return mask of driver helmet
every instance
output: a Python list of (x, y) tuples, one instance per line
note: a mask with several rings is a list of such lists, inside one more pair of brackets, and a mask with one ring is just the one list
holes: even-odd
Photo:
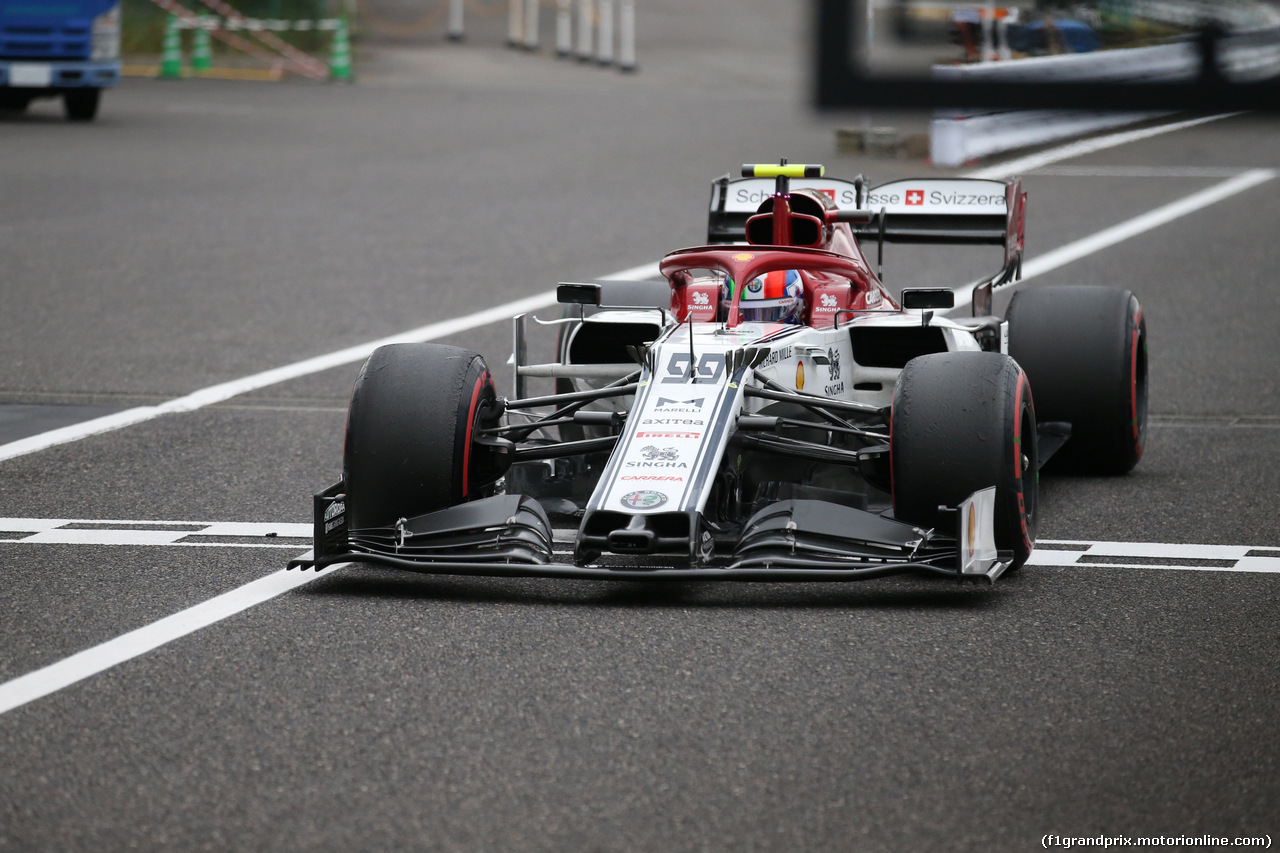
[[(776, 270), (755, 278), (745, 288), (739, 304), (740, 315), (742, 321), (799, 324), (803, 310), (803, 286), (798, 270)], [(725, 303), (725, 314), (732, 300), (734, 283), (729, 279), (728, 299)]]

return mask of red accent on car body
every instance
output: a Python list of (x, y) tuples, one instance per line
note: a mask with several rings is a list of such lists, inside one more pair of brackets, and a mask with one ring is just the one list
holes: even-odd
[[(659, 270), (673, 285), (673, 307), (687, 308), (688, 273), (692, 270), (719, 270), (736, 281), (750, 281), (773, 270), (798, 269), (806, 288), (806, 305), (809, 311), (812, 307), (812, 288), (818, 283), (833, 283), (850, 284), (861, 293), (874, 288), (881, 291), (885, 307), (897, 307), (872, 272), (860, 252), (850, 255), (827, 250), (793, 247), (753, 247), (752, 252), (743, 252), (739, 247), (705, 246), (677, 250), (660, 261)], [(728, 325), (733, 328), (742, 322), (739, 307), (743, 289), (738, 288), (729, 309)]]
[[(684, 306), (676, 306), (675, 315), (681, 322), (687, 322), (691, 319), (695, 322), (714, 322), (718, 313), (721, 296), (719, 285), (703, 283), (692, 283), (686, 288), (681, 291), (685, 300)], [(700, 296), (705, 298), (705, 301), (700, 300)]]
[[(758, 215), (772, 218), (774, 246), (752, 244), (747, 251), (741, 246), (705, 246), (678, 250), (663, 260), (660, 269), (672, 286), (672, 312), (679, 321), (687, 323), (692, 308), (694, 321), (701, 321), (701, 312), (691, 305), (691, 293), (697, 290), (691, 272), (698, 269), (719, 269), (738, 281), (752, 281), (756, 276), (775, 270), (794, 269), (799, 271), (805, 290), (804, 323), (813, 326), (829, 326), (832, 321), (832, 311), (814, 311), (818, 293), (839, 294), (838, 309), (899, 309), (891, 294), (876, 277), (848, 223), (837, 221), (839, 211), (830, 193), (805, 189), (794, 191), (791, 195), (807, 195), (819, 203), (825, 218), (793, 213), (790, 197), (771, 196), (761, 207)], [(793, 215), (820, 224), (820, 242), (812, 246), (791, 246), (790, 219)], [(730, 327), (741, 323), (737, 302), (741, 294), (736, 294), (728, 319)], [(879, 299), (867, 298), (873, 291), (879, 294)]]
[(1015, 178), (1006, 186), (1006, 209), (1008, 213), (1006, 238), (1005, 243), (1005, 262), (1006, 266), (1016, 257), (1023, 252), (1025, 241), (1025, 226), (1027, 193), (1023, 191), (1020, 178)]

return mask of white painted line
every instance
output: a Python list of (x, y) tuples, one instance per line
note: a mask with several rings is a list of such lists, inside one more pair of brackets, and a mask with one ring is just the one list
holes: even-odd
[[(52, 544), (107, 546), (111, 545), (249, 549), (284, 549), (296, 551), (300, 545), (299, 540), (311, 541), (314, 525), (297, 523), (276, 524), (225, 522), (162, 522), (0, 518), (0, 543), (29, 545)], [(225, 537), (259, 540), (250, 542), (240, 541), (220, 541)]]
[[(429, 341), (457, 334), (492, 323), (507, 320), (516, 314), (529, 312), (556, 304), (556, 294), (553, 290), (451, 320), (431, 324), (394, 335), (203, 389), (155, 406), (138, 407), (0, 445), (0, 462), (151, 420), (166, 414), (194, 411), (251, 391), (365, 359), (375, 349), (386, 344)], [(658, 275), (656, 262), (605, 275), (604, 280), (625, 280), (651, 278)]]
[(266, 536), (270, 534), (286, 537), (301, 537), (310, 538), (314, 531), (312, 523), (280, 523), (274, 524), (227, 522), (209, 523), (205, 529), (189, 535), (210, 536)]
[(1254, 169), (1168, 204), (1024, 262), (1023, 269), (1023, 280), (1042, 274), (1151, 230), (1274, 179), (1277, 173), (1271, 169)]
[(969, 172), (966, 177), (992, 179), (1026, 173), (1050, 164), (1188, 128), (1230, 117), (1240, 113), (1230, 113), (1192, 119), (1156, 126), (1110, 134), (1067, 144)]
[(1239, 167), (1223, 168), (1200, 167), (1120, 166), (1059, 166), (1039, 168), (1032, 173), (1038, 176), (1063, 177), (1109, 177), (1160, 178), (1225, 178), (1234, 176), (1248, 170)]
[(123, 520), (21, 518), (0, 517), (0, 531), (12, 533), (40, 533), (70, 526), (92, 526), (102, 529), (114, 529), (179, 528), (183, 536), (221, 536), (310, 538), (313, 533), (313, 525), (309, 523), (260, 523), (191, 521)]
[(1228, 571), (1249, 572), (1280, 573), (1280, 558), (1272, 557), (1246, 557), (1237, 562), (1236, 566)]
[(260, 542), (178, 541), (163, 541), (160, 537), (148, 536), (145, 532), (133, 531), (109, 531), (100, 537), (67, 535), (50, 537), (44, 534), (18, 539), (0, 538), (0, 545), (60, 544), (104, 546), (117, 545), (187, 548), (257, 550), (287, 550), (296, 552), (303, 543), (298, 541), (280, 542), (274, 539), (264, 539)]
[(603, 276), (599, 280), (634, 281), (659, 280), (661, 276), (657, 262), (651, 262)]
[(1253, 546), (1156, 543), (1096, 542), (1045, 540), (1038, 543), (1040, 550), (1046, 552), (1055, 545), (1086, 546), (1086, 551), (1056, 551), (1052, 553), (1069, 553), (1077, 555), (1092, 552), (1118, 557), (1168, 558), (1179, 559), (1236, 560), (1244, 558), (1251, 550), (1275, 550), (1280, 557), (1280, 548), (1267, 549)]
[(338, 565), (319, 571), (278, 571), (211, 599), (0, 685), (0, 714), (48, 695), (273, 598), (336, 570)]
[(59, 529), (34, 534), (19, 541), (32, 544), (126, 545), (171, 545), (188, 534), (184, 531), (164, 530), (71, 529)]
[[(1280, 548), (1185, 544), (1099, 542), (1078, 542), (1062, 543), (1040, 542), (1033, 551), (1026, 565), (1044, 567), (1152, 569), (1207, 572), (1280, 573)], [(1073, 546), (1069, 550), (1053, 548), (1053, 543)], [(1194, 562), (1212, 563), (1208, 565), (1195, 565)]]
[[(13, 532), (37, 532), (54, 529), (76, 521), (68, 519), (36, 519), (14, 518), (0, 518), (0, 531)], [(121, 522), (122, 526), (128, 522)]]
[[(1019, 283), (1044, 274), (1231, 197), (1275, 178), (1278, 171), (1271, 169), (1253, 169), (1215, 185), (1053, 250), (1025, 261)], [(971, 304), (973, 287), (957, 288), (954, 308), (949, 312), (950, 316), (960, 316), (956, 313)]]
[(1067, 564), (1029, 559), (1026, 566), (1055, 567), (1062, 567), (1066, 565), (1079, 568), (1124, 569), (1150, 569), (1168, 571), (1185, 571), (1231, 573), (1280, 573), (1280, 560), (1243, 560), (1231, 567), (1221, 566), (1216, 567), (1156, 564), (1136, 564), (1120, 562), (1092, 562), (1085, 564), (1073, 563)]
[[(282, 570), (249, 583), (207, 601), (0, 685), (0, 714), (34, 701), (310, 582), (348, 565), (343, 563), (318, 571)], [(1026, 565), (1047, 567), (1172, 569), (1192, 571), (1270, 573), (1280, 574), (1280, 547), (1266, 547), (1070, 541), (1044, 541), (1042, 546), (1065, 545), (1073, 551), (1042, 547), (1035, 549)], [(301, 529), (309, 525), (209, 523), (209, 530)], [(1125, 557), (1152, 560), (1211, 560), (1234, 565), (1204, 566), (1125, 562)], [(0, 519), (18, 530), (39, 529), (47, 532), (48, 519)], [(106, 537), (122, 531), (109, 529), (78, 532), (93, 533)], [(1086, 555), (1099, 562), (1079, 562)], [(154, 543), (177, 547), (184, 543)], [(101, 522), (123, 526), (130, 522)]]

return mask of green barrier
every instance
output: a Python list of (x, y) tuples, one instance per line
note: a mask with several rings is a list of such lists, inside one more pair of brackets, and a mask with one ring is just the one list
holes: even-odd
[(330, 73), (330, 80), (337, 82), (352, 82), (354, 78), (351, 60), (351, 46), (346, 18), (339, 18), (335, 29), (329, 67)]
[(207, 15), (200, 15), (200, 26), (194, 30), (191, 63), (192, 73), (197, 74), (204, 74), (212, 68), (212, 39), (206, 23), (209, 19)]
[[(283, 60), (300, 66), (305, 62), (316, 67), (309, 72), (304, 65), (299, 72), (323, 80), (325, 64), (279, 40), (273, 33), (279, 31), (333, 31), (333, 38), (329, 61), (327, 65), (328, 79), (335, 82), (354, 82), (349, 24), (346, 18), (295, 21), (238, 17), (216, 17), (203, 14), (198, 17), (172, 14), (167, 19), (159, 78), (179, 79), (182, 75), (184, 59), (181, 30), (194, 29), (191, 69), (196, 76), (212, 72), (212, 49), (211, 36), (216, 30), (220, 38), (243, 50), (248, 50), (248, 43), (231, 41), (235, 32), (252, 32), (265, 41), (269, 39), (284, 56)], [(166, 9), (173, 6), (165, 0), (153, 0)]]
[(170, 15), (166, 23), (160, 68), (158, 77), (168, 79), (179, 79), (182, 75), (183, 58), (181, 36), (177, 15)]

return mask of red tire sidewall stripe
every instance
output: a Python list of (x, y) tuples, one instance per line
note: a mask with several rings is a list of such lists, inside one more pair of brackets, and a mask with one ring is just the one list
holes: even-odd
[(1139, 305), (1134, 315), (1131, 333), (1130, 358), (1130, 411), (1133, 436), (1137, 453), (1141, 456), (1142, 448), (1138, 412), (1137, 374), (1138, 354), (1143, 317), (1141, 306)]
[(1016, 388), (1014, 406), (1014, 415), (1015, 415), (1013, 436), (1014, 442), (1014, 475), (1019, 487), (1019, 495), (1021, 492), (1021, 485), (1020, 481), (1022, 476), (1021, 463), (1021, 418), (1023, 389), (1026, 382), (1025, 373), (1019, 370)]
[(468, 499), (469, 489), (469, 475), (470, 457), (476, 411), (481, 393), (489, 378), (486, 370), (476, 380), (470, 402), (465, 430), (461, 490), (461, 496), (463, 500)]
[[(896, 390), (894, 396), (891, 401), (889, 430), (890, 434), (889, 450), (890, 462), (890, 489), (891, 503), (896, 513), (897, 507), (894, 458), (896, 442), (894, 436), (894, 413), (896, 406), (896, 401), (897, 395)], [(898, 379), (898, 387), (901, 387), (902, 377), (901, 374)]]
[(1029, 384), (1025, 372), (1019, 369), (1018, 373), (1014, 409), (1013, 454), (1015, 485), (1021, 532), (1024, 544), (1029, 551), (1033, 546), (1027, 524), (1027, 516), (1025, 494), (1024, 472), (1022, 466), (1022, 417), (1024, 390), (1029, 390)]

